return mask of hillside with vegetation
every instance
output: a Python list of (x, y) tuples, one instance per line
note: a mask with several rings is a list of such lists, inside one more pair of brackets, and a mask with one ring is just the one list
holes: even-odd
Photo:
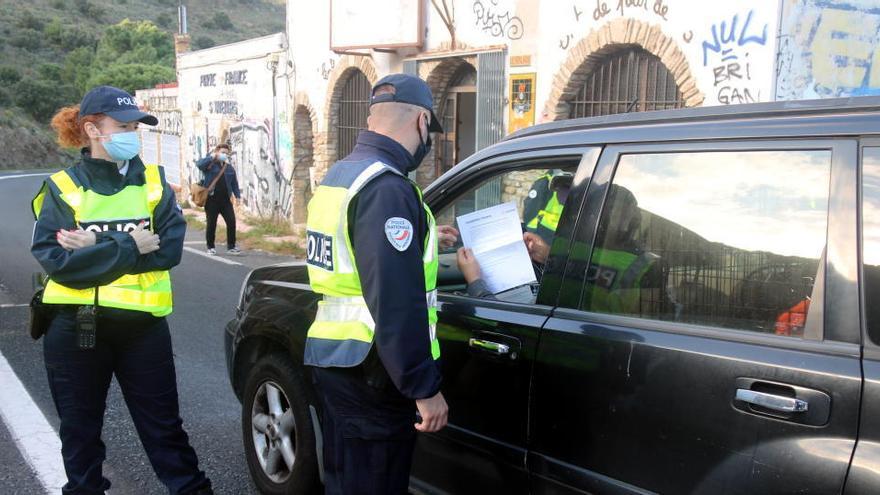
[[(0, 0), (0, 148), (24, 152), (11, 155), (22, 159), (0, 161), (0, 168), (40, 168), (69, 162), (70, 150), (61, 150), (55, 144), (48, 122), (55, 111), (62, 106), (77, 103), (88, 88), (101, 84), (112, 84), (131, 91), (175, 80), (174, 65), (173, 33), (177, 32), (178, 0)], [(187, 6), (188, 28), (194, 50), (284, 31), (285, 0), (184, 0)]]

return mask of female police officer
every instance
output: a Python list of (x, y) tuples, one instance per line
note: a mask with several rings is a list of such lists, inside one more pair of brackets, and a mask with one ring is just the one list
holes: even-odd
[(111, 484), (101, 473), (106, 451), (101, 436), (106, 395), (112, 375), (116, 376), (140, 438), (156, 474), (172, 493), (212, 493), (210, 482), (198, 467), (198, 460), (180, 420), (170, 335), (165, 317), (172, 311), (171, 284), (168, 270), (180, 262), (186, 225), (159, 166), (143, 164), (139, 157), (138, 121), (155, 126), (157, 119), (140, 111), (133, 97), (123, 90), (103, 85), (88, 92), (78, 107), (62, 108), (51, 121), (63, 147), (84, 146), (77, 164), (48, 178), (32, 203), (36, 221), (32, 252), (49, 276), (42, 300), (56, 310), (44, 340), (44, 354), (50, 389), (59, 416), (63, 458), (68, 480), (62, 493), (103, 493)]

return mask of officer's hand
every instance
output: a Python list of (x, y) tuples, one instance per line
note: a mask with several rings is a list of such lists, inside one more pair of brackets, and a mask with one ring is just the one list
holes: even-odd
[(536, 262), (544, 264), (549, 256), (550, 247), (539, 235), (529, 232), (523, 234), (523, 239), (531, 259)]
[(467, 283), (470, 284), (481, 278), (481, 270), (479, 264), (470, 248), (465, 248), (463, 247), (458, 249), (457, 254), (457, 262), (459, 269), (462, 273)]
[(456, 243), (458, 241), (459, 231), (450, 225), (442, 225), (437, 227), (439, 244), (440, 248), (445, 249), (453, 247)]
[(149, 231), (144, 229), (144, 224), (142, 221), (136, 229), (130, 232), (131, 237), (135, 240), (138, 250), (141, 255), (147, 254), (159, 250), (160, 239), (159, 236)]
[(416, 400), (416, 405), (419, 413), (422, 419), (422, 423), (415, 423), (416, 430), (423, 432), (436, 432), (446, 426), (448, 414), (448, 407), (442, 393), (438, 392), (435, 396), (427, 399), (422, 399)]
[(68, 250), (75, 250), (95, 245), (96, 241), (96, 236), (94, 232), (81, 229), (75, 230), (60, 230), (57, 235), (57, 240), (62, 247)]

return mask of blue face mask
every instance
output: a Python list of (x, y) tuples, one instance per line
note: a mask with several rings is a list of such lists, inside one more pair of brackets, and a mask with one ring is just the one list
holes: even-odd
[(219, 161), (224, 162), (228, 161), (228, 157), (226, 153), (220, 153), (218, 157)]
[[(140, 145), (139, 134), (135, 131), (116, 133), (109, 135), (110, 141), (102, 143), (104, 148), (113, 160), (129, 160), (139, 153)], [(99, 136), (103, 138), (108, 136)]]

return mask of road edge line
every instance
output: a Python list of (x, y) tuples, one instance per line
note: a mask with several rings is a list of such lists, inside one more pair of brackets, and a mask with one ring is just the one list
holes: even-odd
[(21, 455), (36, 475), (47, 494), (59, 493), (67, 480), (62, 459), (60, 439), (39, 408), (35, 403), (1, 352), (0, 353), (0, 381), (3, 385), (0, 389), (0, 417), (6, 426)]

